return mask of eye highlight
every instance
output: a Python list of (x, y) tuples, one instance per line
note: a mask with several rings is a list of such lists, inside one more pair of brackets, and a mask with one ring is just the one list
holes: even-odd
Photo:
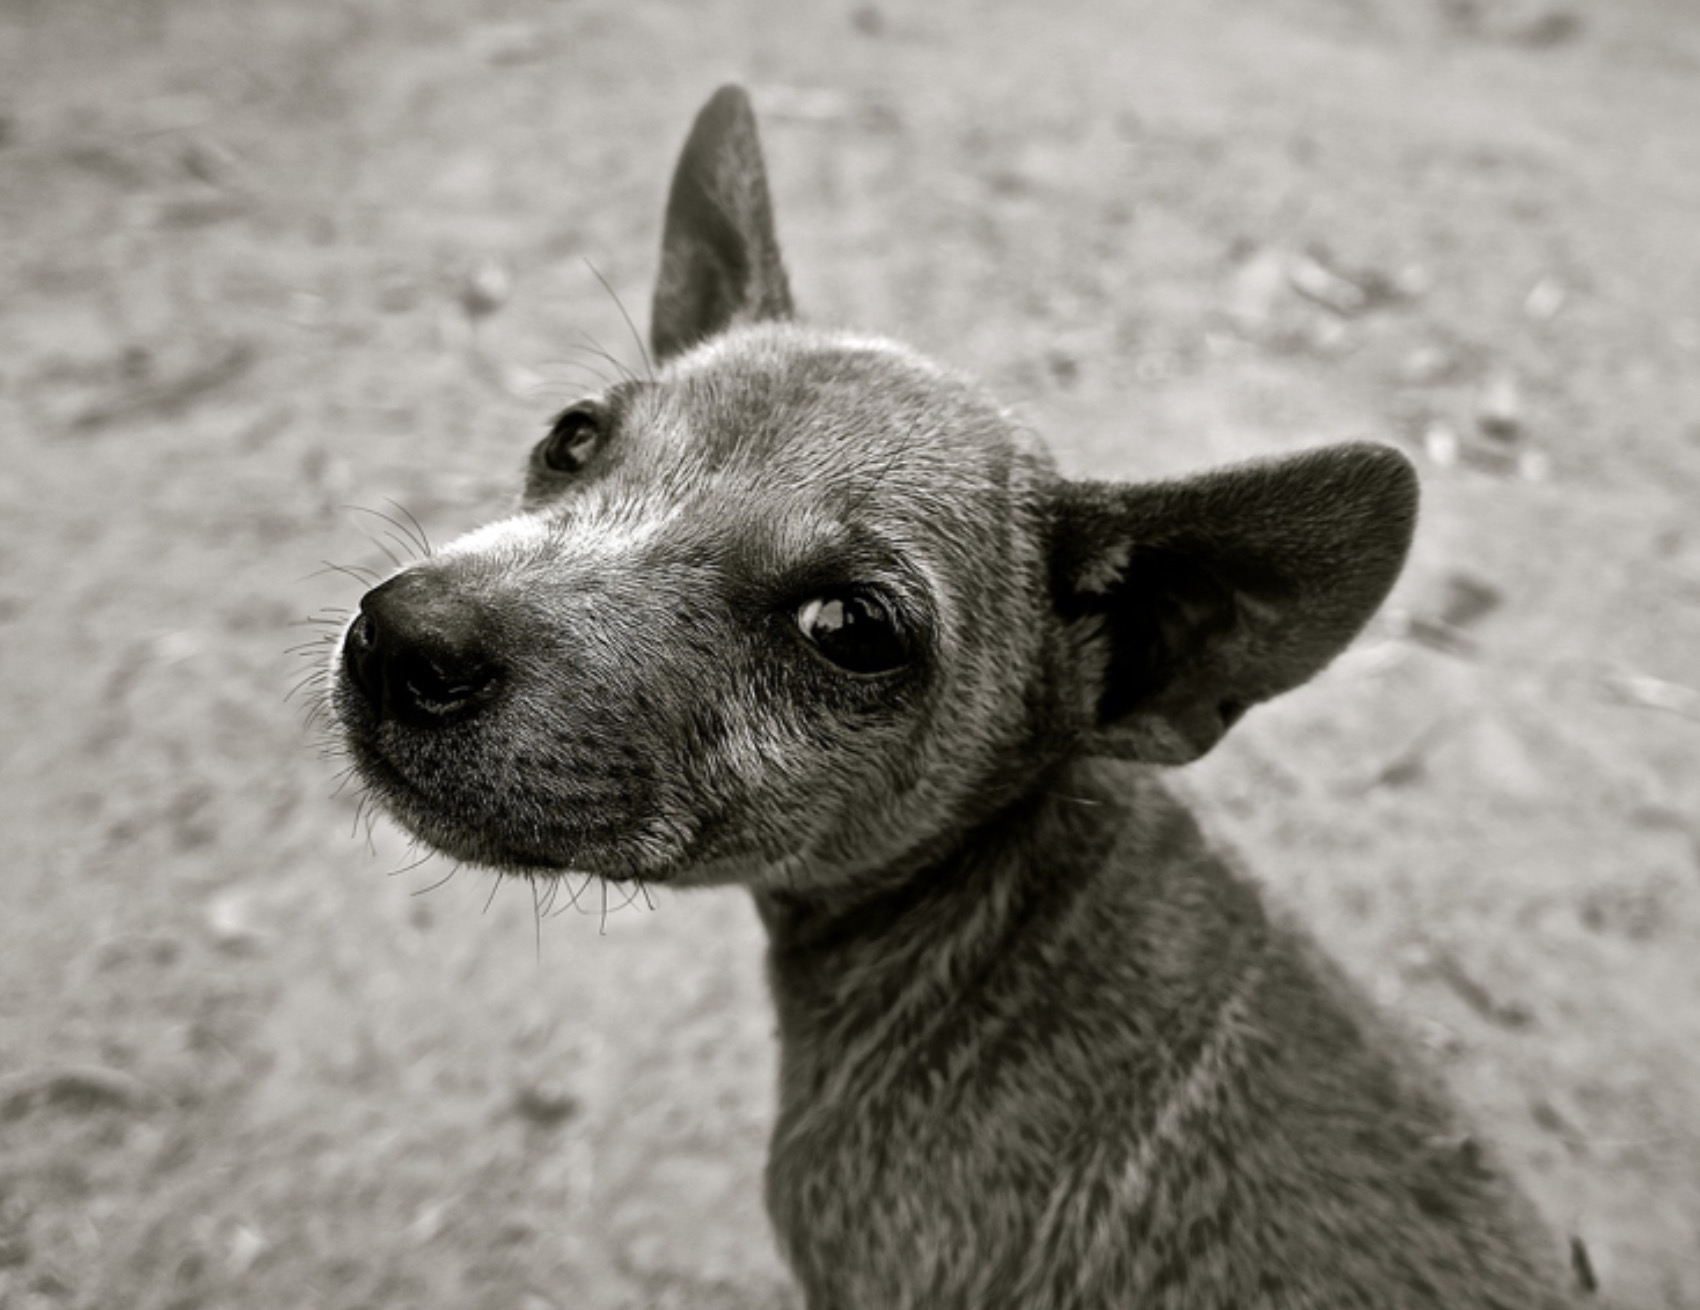
[(795, 617), (800, 632), (827, 661), (851, 674), (872, 675), (892, 672), (909, 664), (911, 657), (910, 642), (889, 605), (879, 594), (863, 588), (844, 588), (813, 597), (798, 607)]
[(543, 466), (552, 472), (568, 474), (579, 472), (600, 447), (604, 434), (602, 417), (597, 407), (588, 403), (581, 403), (567, 409), (555, 418), (548, 434), (538, 448), (538, 457)]

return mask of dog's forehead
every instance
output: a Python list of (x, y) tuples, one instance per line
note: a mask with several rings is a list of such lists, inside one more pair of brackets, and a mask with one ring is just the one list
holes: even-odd
[(967, 488), (990, 477), (999, 478), (1008, 457), (1012, 432), (975, 388), (904, 346), (881, 338), (815, 331), (784, 325), (762, 325), (722, 336), (680, 359), (652, 392), (651, 433), (679, 456), (712, 469), (745, 471), (824, 485), (842, 485), (872, 463), (898, 474), (907, 469), (945, 471)]
[(1019, 462), (1027, 436), (981, 390), (902, 345), (879, 338), (763, 324), (725, 335), (679, 360), (634, 410), (630, 440), (644, 448), (631, 472), (674, 491), (663, 502), (689, 502), (663, 534), (677, 544), (711, 551), (724, 532), (778, 564), (837, 554), (875, 564), (884, 557), (931, 575), (943, 556), (977, 549), (991, 551), (1009, 516), (1012, 466)]

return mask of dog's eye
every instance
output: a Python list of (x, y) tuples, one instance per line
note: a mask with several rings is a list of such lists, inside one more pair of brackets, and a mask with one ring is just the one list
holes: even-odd
[(596, 449), (603, 435), (600, 418), (596, 410), (588, 405), (578, 405), (564, 411), (554, 420), (549, 433), (539, 447), (539, 457), (546, 468), (557, 473), (575, 473), (582, 469)]
[(845, 671), (858, 674), (875, 674), (893, 671), (910, 662), (908, 641), (890, 608), (880, 597), (867, 591), (846, 589), (825, 594), (801, 604), (795, 615), (800, 630), (825, 658)]

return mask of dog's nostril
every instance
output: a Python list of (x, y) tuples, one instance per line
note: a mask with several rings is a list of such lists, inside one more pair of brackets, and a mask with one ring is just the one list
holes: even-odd
[(377, 628), (375, 621), (369, 615), (361, 614), (354, 619), (346, 632), (343, 649), (344, 663), (353, 677), (358, 681), (360, 677), (356, 670), (360, 661), (376, 642)]
[(391, 667), (390, 677), (399, 684), (411, 705), (432, 716), (443, 717), (456, 711), (492, 688), (495, 681), (495, 668), (481, 661), (446, 662), (421, 650), (401, 652)]
[(374, 620), (368, 615), (362, 614), (351, 624), (344, 641), (343, 652), (343, 668), (347, 676), (375, 708), (381, 708), (384, 696), (381, 660), (377, 656), (374, 649), (377, 643), (378, 629)]

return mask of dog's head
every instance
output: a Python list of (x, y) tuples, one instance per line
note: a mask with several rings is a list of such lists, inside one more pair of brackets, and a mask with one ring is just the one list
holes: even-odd
[(574, 871), (685, 884), (730, 881), (802, 891), (844, 886), (944, 839), (1004, 803), (1067, 752), (1092, 751), (1176, 764), (1207, 751), (1245, 708), (1302, 682), (1340, 651), (1398, 575), (1413, 524), (1416, 486), (1407, 461), (1382, 447), (1341, 446), (1180, 482), (1133, 486), (1062, 481), (1031, 435), (972, 384), (891, 342), (795, 326), (752, 116), (742, 91), (724, 88), (700, 113), (672, 183), (652, 325), (655, 376), (618, 385), (568, 407), (533, 451), (518, 513), (465, 536), (368, 592), (336, 652), (333, 706), (361, 777), (393, 816), (432, 846), (472, 862), (519, 873)]

